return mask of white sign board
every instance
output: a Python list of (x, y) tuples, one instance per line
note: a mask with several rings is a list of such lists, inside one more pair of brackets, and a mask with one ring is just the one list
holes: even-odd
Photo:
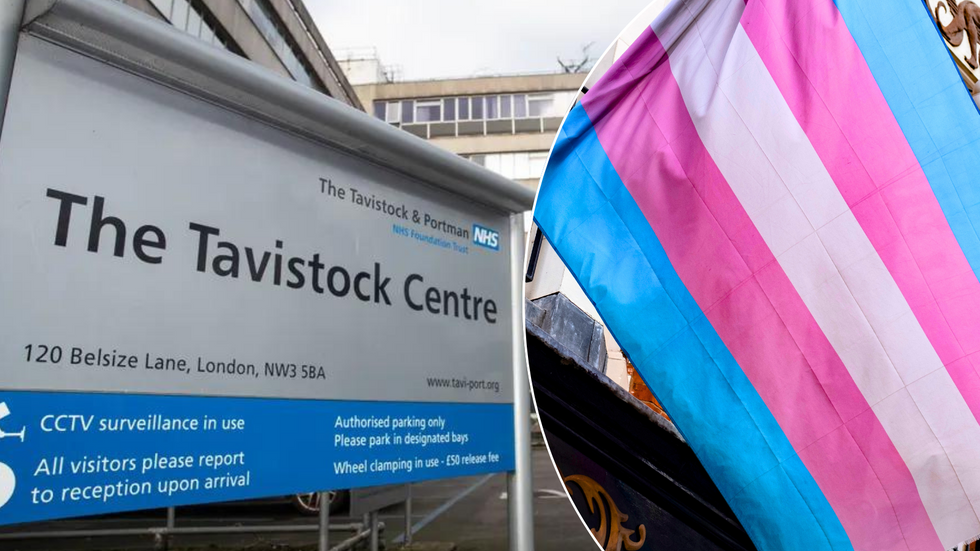
[(503, 471), (514, 468), (511, 261), (508, 215), (41, 39), (24, 34), (18, 49), (0, 148), (0, 430), (20, 436), (0, 439), (0, 523)]

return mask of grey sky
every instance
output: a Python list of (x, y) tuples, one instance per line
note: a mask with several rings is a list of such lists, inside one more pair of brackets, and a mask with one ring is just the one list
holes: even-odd
[(376, 47), (384, 64), (401, 66), (403, 79), (420, 79), (521, 72), (559, 70), (556, 55), (566, 59), (581, 57), (581, 46), (594, 41), (591, 53), (597, 58), (649, 0), (497, 0), (478, 2), (470, 0), (306, 0), (306, 4), (332, 50), (336, 53), (353, 48)]

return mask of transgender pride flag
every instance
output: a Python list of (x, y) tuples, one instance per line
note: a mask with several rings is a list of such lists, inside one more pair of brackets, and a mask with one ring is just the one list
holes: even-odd
[(980, 534), (980, 176), (980, 118), (922, 0), (681, 0), (674, 0), (565, 120), (542, 184), (535, 213), (536, 220), (707, 469), (759, 549), (941, 550)]

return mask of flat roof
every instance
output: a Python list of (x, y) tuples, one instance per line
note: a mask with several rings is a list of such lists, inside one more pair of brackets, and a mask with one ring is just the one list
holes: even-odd
[(567, 91), (578, 90), (585, 80), (587, 73), (540, 73), (538, 74), (526, 74), (487, 76), (480, 76), (461, 78), (422, 80), (358, 85), (354, 87), (361, 97), (369, 96), (374, 99), (412, 98), (509, 93), (529, 93), (555, 91)]

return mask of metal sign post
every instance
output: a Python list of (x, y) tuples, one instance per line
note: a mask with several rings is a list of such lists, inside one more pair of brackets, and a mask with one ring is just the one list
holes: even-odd
[(380, 543), (380, 530), (377, 511), (372, 511), (369, 515), (369, 523), (371, 534), (370, 532), (369, 547), (370, 551), (378, 551)]
[[(521, 279), (523, 231), (519, 213), (531, 208), (534, 192), (290, 80), (282, 78), (112, 0), (28, 0), (20, 33), (11, 26), (0, 39), (0, 85), (10, 74), (0, 147), (0, 362), (0, 432), (9, 435), (0, 464), (0, 524), (287, 494), (319, 489), (343, 489), (511, 471), (512, 548), (532, 549), (528, 384), (524, 364)], [(10, 1), (0, 3), (0, 27), (20, 10)], [(311, 445), (321, 461), (281, 464), (281, 457), (306, 458)], [(56, 121), (57, 133), (38, 120)]]
[[(514, 253), (511, 260), (512, 297), (515, 301), (512, 311), (513, 343), (512, 362), (514, 393), (515, 470), (508, 475), (510, 551), (532, 550), (534, 546), (533, 505), (533, 488), (531, 454), (530, 431), (531, 399), (524, 340), (525, 336), (523, 319), (524, 309), (523, 287), (524, 283), (523, 254)], [(523, 214), (513, 214), (511, 218), (511, 250), (524, 251)]]
[(408, 496), (404, 503), (405, 511), (405, 519), (404, 542), (406, 546), (410, 546), (412, 543), (412, 485), (408, 484)]
[(329, 515), (330, 509), (329, 492), (324, 491), (319, 493), (319, 513), (318, 511), (319, 520), (318, 551), (329, 551)]

